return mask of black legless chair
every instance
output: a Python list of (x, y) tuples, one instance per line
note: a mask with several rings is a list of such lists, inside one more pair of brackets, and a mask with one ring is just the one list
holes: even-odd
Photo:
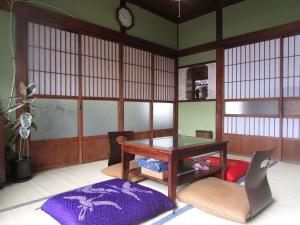
[[(270, 164), (271, 156), (274, 151), (274, 149), (267, 151), (258, 151), (254, 153), (253, 157), (247, 172), (245, 180), (245, 188), (250, 207), (249, 218), (252, 218), (273, 201), (271, 190), (268, 182), (267, 175), (267, 170)], [(263, 166), (262, 164), (265, 160), (269, 160), (267, 164)]]
[[(136, 139), (133, 131), (121, 131), (119, 132), (110, 132), (108, 133), (110, 148), (110, 154), (108, 162), (108, 166), (110, 166), (116, 164), (121, 163), (122, 159), (121, 158), (122, 145), (119, 143), (117, 139), (120, 137), (126, 139), (127, 141)], [(135, 155), (131, 156), (130, 160), (134, 160), (134, 156)]]
[[(110, 146), (110, 154), (108, 163), (108, 167), (101, 169), (102, 173), (108, 176), (119, 178), (121, 179), (122, 177), (122, 163), (121, 165), (122, 157), (121, 153), (122, 149), (122, 144), (118, 142), (134, 140), (135, 136), (133, 131), (124, 131), (122, 132), (110, 132), (108, 133)], [(144, 178), (130, 174), (129, 175), (129, 180), (133, 182), (138, 182), (142, 180), (144, 180)], [(130, 161), (130, 166), (128, 167), (133, 168), (137, 167), (137, 165), (135, 161), (134, 162), (135, 155), (131, 155), (129, 159), (133, 161)], [(120, 138), (122, 140), (117, 140)]]
[[(245, 186), (212, 177), (198, 181), (178, 192), (177, 196), (179, 200), (184, 202), (211, 214), (231, 220), (243, 223), (252, 218), (260, 212), (273, 201), (271, 192), (267, 177), (267, 170), (270, 164), (271, 156), (275, 149), (255, 152), (248, 169), (245, 179)], [(265, 160), (269, 160), (267, 164), (264, 163)]]

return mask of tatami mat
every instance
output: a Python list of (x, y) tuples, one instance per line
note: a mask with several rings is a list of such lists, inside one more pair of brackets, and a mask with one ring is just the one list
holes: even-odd
[[(81, 165), (73, 166), (46, 171), (35, 174), (33, 179), (24, 183), (7, 185), (0, 192), (0, 225), (58, 225), (56, 221), (39, 209), (48, 197), (66, 191), (86, 185), (106, 180), (111, 178), (101, 173), (99, 170), (107, 165), (107, 161), (100, 161)], [(298, 224), (300, 208), (300, 165), (289, 164), (280, 162), (269, 169), (268, 173), (270, 185), (273, 193), (274, 203), (250, 222), (248, 224)], [(217, 224), (226, 225), (235, 223), (213, 216), (191, 207), (178, 201), (178, 208), (174, 213), (170, 211), (148, 221), (144, 224), (153, 224), (157, 225), (164, 224)], [(167, 194), (167, 186), (149, 180), (139, 183), (166, 194)], [(231, 156), (228, 158), (242, 158), (238, 156)], [(242, 159), (249, 161), (249, 158)]]

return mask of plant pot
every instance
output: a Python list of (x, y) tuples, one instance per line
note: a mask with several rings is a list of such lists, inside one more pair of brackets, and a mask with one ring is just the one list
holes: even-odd
[(12, 181), (17, 183), (26, 181), (32, 178), (31, 175), (31, 157), (24, 157), (17, 161), (12, 161), (10, 162), (11, 174)]

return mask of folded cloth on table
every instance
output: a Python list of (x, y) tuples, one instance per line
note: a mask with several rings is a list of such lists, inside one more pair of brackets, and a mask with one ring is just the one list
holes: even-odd
[(137, 161), (139, 167), (143, 167), (157, 172), (160, 172), (168, 170), (168, 163), (164, 161), (154, 159), (150, 158), (140, 158), (135, 160)]

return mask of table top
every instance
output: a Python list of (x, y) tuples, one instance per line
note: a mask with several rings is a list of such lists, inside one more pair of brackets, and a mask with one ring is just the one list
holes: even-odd
[(123, 144), (126, 146), (135, 146), (161, 150), (166, 151), (178, 151), (183, 150), (194, 147), (208, 146), (222, 144), (227, 143), (227, 141), (219, 141), (211, 139), (193, 137), (189, 136), (184, 136), (178, 135), (180, 136), (170, 136), (157, 138), (149, 139), (142, 139), (130, 141), (127, 141)]

